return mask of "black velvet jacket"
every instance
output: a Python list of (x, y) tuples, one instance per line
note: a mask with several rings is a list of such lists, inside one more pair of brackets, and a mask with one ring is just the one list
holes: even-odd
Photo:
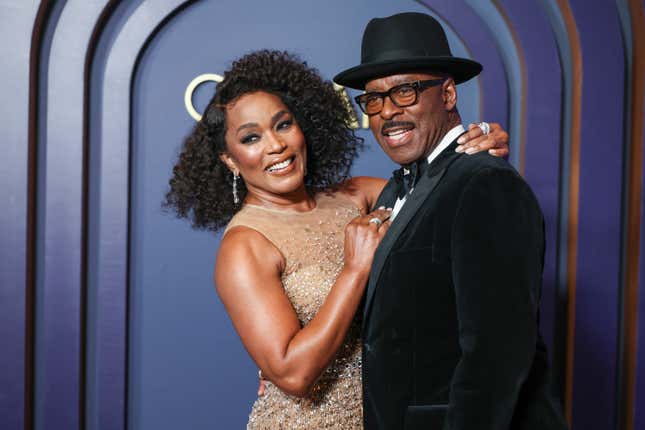
[[(546, 348), (538, 332), (538, 315), (544, 251), (543, 218), (534, 194), (516, 171), (504, 160), (484, 153), (470, 156), (454, 153), (454, 141), (428, 168), (392, 224), (376, 253), (366, 294), (363, 323), (363, 373), (364, 419), (366, 429), (415, 429), (486, 430), (522, 429), (549, 430), (566, 428), (558, 400), (551, 395)], [(390, 179), (376, 205), (394, 206), (398, 189), (397, 182)]]

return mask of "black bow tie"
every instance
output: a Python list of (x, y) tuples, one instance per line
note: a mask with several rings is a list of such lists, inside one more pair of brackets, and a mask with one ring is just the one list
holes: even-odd
[(397, 198), (402, 199), (409, 194), (411, 190), (415, 187), (418, 181), (426, 171), (429, 164), (425, 158), (423, 159), (394, 171), (394, 178), (399, 185), (399, 188)]

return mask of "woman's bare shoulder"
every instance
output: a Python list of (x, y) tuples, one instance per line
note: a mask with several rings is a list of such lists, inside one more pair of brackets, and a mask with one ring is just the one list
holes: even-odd
[(366, 212), (370, 210), (376, 201), (387, 181), (385, 179), (381, 178), (366, 176), (357, 176), (349, 179), (340, 184), (338, 188), (338, 192), (353, 200), (360, 208)]
[[(285, 262), (283, 255), (275, 245), (260, 232), (250, 227), (242, 225), (238, 225), (226, 231), (222, 240), (217, 256), (215, 267), (215, 278), (229, 276), (231, 272), (238, 271), (256, 271), (260, 269), (272, 271), (276, 270), (280, 271)], [(228, 282), (216, 284), (226, 284)]]

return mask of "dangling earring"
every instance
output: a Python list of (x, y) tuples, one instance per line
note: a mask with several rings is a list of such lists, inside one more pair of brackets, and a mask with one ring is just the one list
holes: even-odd
[(238, 172), (233, 172), (233, 183), (232, 187), (233, 199), (235, 205), (239, 204), (239, 200), (237, 186), (237, 182), (240, 176), (236, 173)]

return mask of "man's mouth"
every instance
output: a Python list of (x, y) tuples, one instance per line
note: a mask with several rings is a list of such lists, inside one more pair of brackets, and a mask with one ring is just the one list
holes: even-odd
[(395, 124), (386, 124), (382, 129), (381, 133), (388, 145), (397, 146), (406, 142), (408, 137), (412, 135), (412, 131), (415, 127), (414, 128), (414, 124), (408, 123), (397, 123)]
[(282, 161), (277, 162), (267, 167), (266, 170), (271, 173), (281, 172), (287, 170), (293, 162), (296, 156), (292, 156)]

